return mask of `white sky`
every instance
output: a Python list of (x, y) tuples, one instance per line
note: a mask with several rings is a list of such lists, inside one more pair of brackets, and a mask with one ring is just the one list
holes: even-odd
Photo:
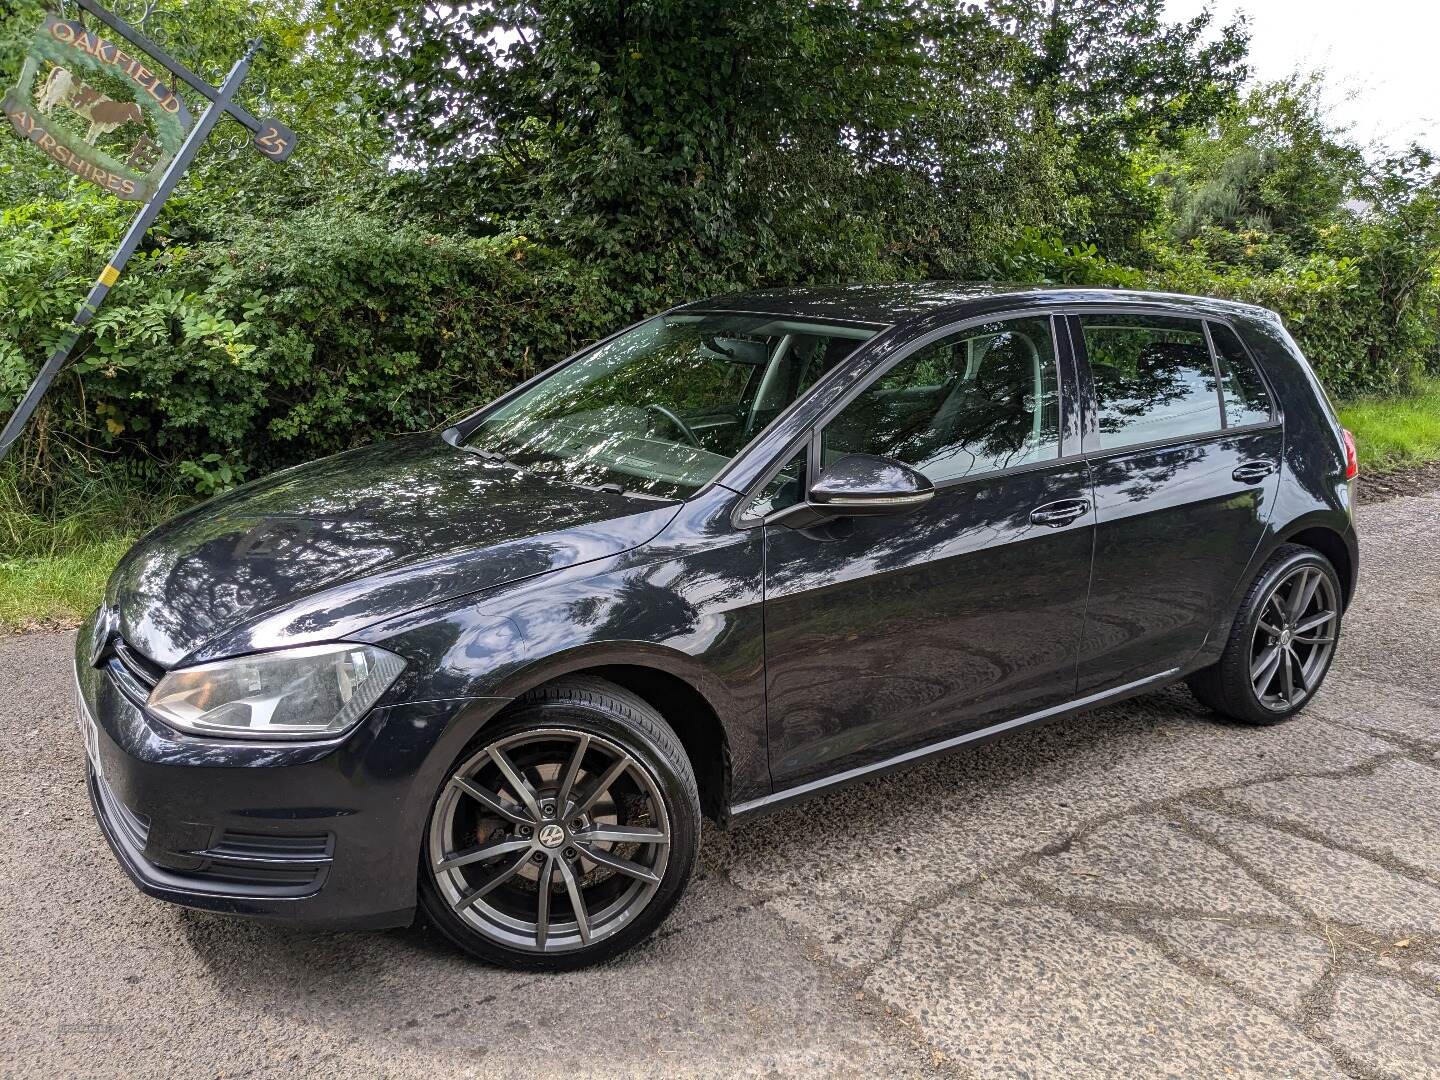
[(1264, 80), (1284, 78), (1295, 70), (1326, 69), (1326, 103), (1335, 124), (1351, 126), (1351, 136), (1365, 146), (1376, 142), (1397, 151), (1413, 140), (1440, 152), (1440, 4), (1437, 0), (1190, 0), (1167, 0), (1166, 9), (1172, 19), (1188, 19), (1208, 6), (1222, 25), (1241, 12), (1249, 16), (1251, 40), (1249, 61), (1254, 77)]

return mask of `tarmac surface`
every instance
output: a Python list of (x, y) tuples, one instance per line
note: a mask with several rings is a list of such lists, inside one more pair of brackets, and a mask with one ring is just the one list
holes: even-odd
[(379, 933), (307, 933), (181, 910), (139, 895), (115, 862), (93, 822), (83, 786), (68, 662), (70, 634), (31, 634), (0, 639), (0, 727), (10, 751), (0, 764), (0, 1072), (7, 1076), (198, 1077), (724, 1076), (757, 1075), (1024, 1077), (1440, 1077), (1440, 492), (1361, 507), (1362, 581), (1328, 682), (1299, 719), (1267, 730), (1220, 724), (1179, 687), (1024, 733), (807, 803), (727, 834), (711, 827), (690, 892), (653, 940), (604, 967), (570, 975), (520, 975), (473, 964), (425, 927)]

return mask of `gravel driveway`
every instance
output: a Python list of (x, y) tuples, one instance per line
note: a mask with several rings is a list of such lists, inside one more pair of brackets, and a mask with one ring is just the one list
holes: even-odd
[(665, 1075), (1364, 1077), (1440, 1076), (1440, 494), (1364, 506), (1362, 588), (1327, 686), (1298, 721), (1265, 731), (1219, 725), (1178, 688), (1012, 737), (792, 809), (729, 834), (709, 831), (697, 880), (657, 938), (597, 971), (527, 977), (471, 964), (427, 929), (347, 934), (301, 933), (175, 909), (137, 894), (105, 848), (85, 799), (67, 664), (69, 634), (0, 638), (0, 718), (9, 752), (0, 764), (0, 972), (0, 1068), (6, 1075), (123, 1077)]

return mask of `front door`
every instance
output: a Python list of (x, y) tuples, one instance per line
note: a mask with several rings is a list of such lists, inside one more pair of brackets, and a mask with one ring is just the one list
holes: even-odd
[(1157, 315), (1085, 314), (1071, 320), (1093, 383), (1094, 410), (1086, 437), (1098, 514), (1093, 582), (1080, 662), (1079, 691), (1084, 694), (1139, 681), (1185, 665), (1223, 614), (1263, 534), (1278, 487), (1283, 434), (1261, 378), (1232, 330), (1221, 323)]
[[(972, 326), (903, 354), (826, 423), (805, 453), (810, 477), (844, 454), (862, 452), (897, 458), (924, 473), (938, 489), (932, 501), (909, 515), (845, 519), (810, 530), (765, 526), (765, 643), (772, 778), (779, 789), (1072, 699), (1090, 570), (1094, 512), (1087, 472), (1078, 454), (1062, 458), (1061, 430), (1072, 395), (1064, 394), (1051, 318), (1029, 317)], [(765, 498), (797, 499), (801, 486), (781, 476)]]

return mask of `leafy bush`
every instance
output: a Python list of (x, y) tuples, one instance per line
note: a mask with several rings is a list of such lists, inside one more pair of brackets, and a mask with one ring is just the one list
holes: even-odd
[(1279, 312), (1332, 395), (1342, 397), (1402, 391), (1423, 372), (1440, 370), (1440, 234), (1429, 240), (1416, 222), (1373, 213), (1332, 225), (1322, 234), (1321, 249), (1307, 257), (1284, 256), (1277, 265), (1268, 265), (1263, 238), (1247, 246), (1255, 248), (1244, 260), (1217, 262), (1196, 248), (1162, 251), (1154, 268), (1143, 271), (1109, 262), (1091, 246), (1078, 247), (1033, 234), (990, 266), (991, 276), (1005, 280), (1086, 286), (1153, 289), (1224, 298), (1257, 304)]
[[(577, 347), (646, 313), (601, 269), (548, 249), (523, 236), (441, 236), (374, 210), (314, 207), (277, 223), (252, 225), (223, 240), (158, 246), (138, 256), (95, 322), (93, 340), (58, 384), (21, 449), (25, 486), (41, 485), (56, 463), (78, 457), (107, 462), (148, 483), (177, 472), (206, 494), (263, 471), (397, 433), (433, 425), (494, 396)], [(1096, 251), (1031, 233), (980, 271), (999, 280), (1167, 289), (1257, 302), (1280, 311), (1333, 393), (1395, 391), (1435, 356), (1437, 291), (1433, 255), (1400, 226), (1379, 217), (1330, 228), (1319, 252), (1272, 269), (1244, 263), (1217, 263), (1193, 251), (1171, 252), (1156, 269), (1142, 271), (1109, 262)], [(0, 280), (0, 395), (15, 400), (90, 283), (90, 268), (114, 239), (115, 221), (92, 204), (58, 201), (4, 212), (0, 262), (17, 271)], [(736, 284), (718, 278), (690, 284), (698, 295)], [(1408, 295), (1396, 295), (1395, 281), (1414, 279)], [(655, 305), (688, 297), (678, 289)]]
[[(121, 459), (142, 477), (175, 462), (206, 491), (243, 475), (432, 424), (495, 395), (632, 315), (625, 298), (600, 288), (595, 274), (519, 236), (483, 238), (444, 237), (378, 214), (316, 207), (275, 224), (253, 226), (224, 241), (167, 245), (138, 255), (93, 325), (93, 339), (54, 390), (20, 457), (43, 471), (68, 449)], [(56, 202), (49, 219), (7, 211), (0, 260), (22, 271), (0, 285), (0, 393), (18, 397), (33, 371), (33, 357), (54, 339), (91, 282), (80, 269), (112, 239), (106, 221), (56, 220), (68, 205)]]

